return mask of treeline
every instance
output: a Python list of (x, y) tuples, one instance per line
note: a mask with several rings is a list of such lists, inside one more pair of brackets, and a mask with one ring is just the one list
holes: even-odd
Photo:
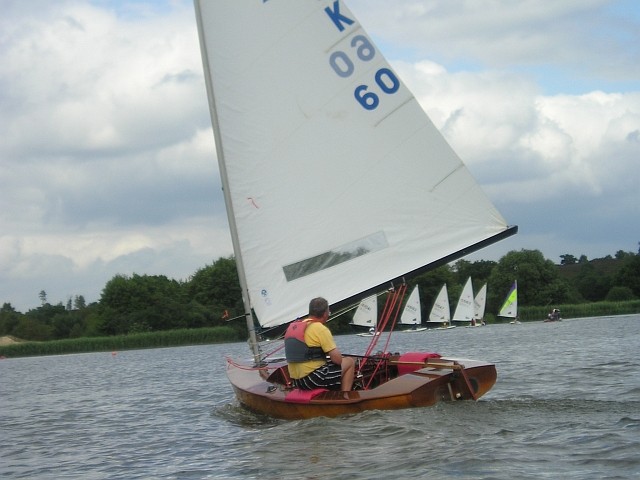
[[(12, 336), (25, 340), (40, 341), (139, 334), (149, 332), (223, 326), (231, 329), (237, 340), (246, 339), (246, 327), (243, 320), (227, 321), (244, 313), (234, 257), (219, 259), (194, 273), (187, 281), (178, 281), (162, 276), (136, 275), (116, 275), (105, 285), (99, 301), (87, 305), (81, 295), (52, 306), (46, 299), (46, 292), (40, 292), (41, 306), (23, 313), (16, 311), (8, 302), (0, 308), (0, 336)], [(498, 261), (458, 261), (454, 264), (441, 267), (411, 280), (408, 287), (418, 284), (421, 291), (423, 316), (427, 316), (432, 303), (443, 284), (447, 283), (451, 304), (455, 305), (466, 280), (470, 275), (476, 292), (484, 283), (488, 284), (487, 307), (488, 317), (497, 312), (513, 281), (517, 279), (520, 307), (542, 307), (595, 302), (622, 302), (640, 299), (640, 254), (618, 251), (615, 256), (589, 261), (582, 257), (574, 263), (570, 255), (562, 256), (564, 264), (558, 265), (547, 259), (537, 250), (510, 251)], [(334, 333), (348, 332), (350, 317), (332, 322)], [(308, 292), (312, 296), (319, 292)]]
[(237, 339), (246, 338), (246, 328), (243, 321), (226, 322), (230, 318), (243, 313), (241, 293), (234, 258), (219, 258), (212, 264), (198, 270), (186, 281), (179, 281), (160, 275), (115, 275), (104, 287), (98, 302), (86, 305), (81, 296), (76, 297), (75, 301), (53, 305), (46, 300), (46, 292), (40, 292), (41, 306), (23, 313), (17, 312), (9, 303), (5, 303), (0, 310), (0, 336), (8, 335), (25, 340), (43, 341), (85, 337), (98, 337), (128, 335), (149, 332), (224, 326), (235, 330)]

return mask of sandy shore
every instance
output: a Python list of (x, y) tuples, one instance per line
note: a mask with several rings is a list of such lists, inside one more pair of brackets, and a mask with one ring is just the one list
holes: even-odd
[(10, 336), (3, 336), (1, 337), (0, 338), (0, 346), (4, 346), (22, 342), (20, 340), (14, 337)]

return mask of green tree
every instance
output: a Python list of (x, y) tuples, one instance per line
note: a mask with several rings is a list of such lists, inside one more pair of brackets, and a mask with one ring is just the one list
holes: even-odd
[(64, 314), (66, 310), (63, 304), (59, 302), (57, 305), (53, 305), (46, 303), (41, 306), (37, 308), (29, 310), (25, 315), (27, 317), (31, 319), (44, 325), (52, 326), (53, 321), (54, 317), (60, 314)]
[(53, 337), (53, 327), (45, 324), (31, 317), (25, 316), (21, 317), (13, 331), (13, 335), (24, 340), (43, 341), (51, 340)]
[(471, 277), (474, 285), (474, 291), (477, 291), (483, 284), (487, 282), (493, 269), (498, 263), (494, 261), (482, 260), (470, 262), (463, 259), (457, 261), (454, 266), (454, 270), (456, 273), (456, 278), (461, 290), (468, 277)]
[(52, 322), (52, 330), (53, 338), (58, 339), (69, 338), (71, 332), (79, 321), (79, 320), (71, 311), (67, 310), (67, 311), (63, 313), (59, 313), (53, 317)]
[(559, 278), (557, 268), (553, 262), (544, 258), (541, 252), (537, 250), (523, 250), (517, 251), (511, 251), (501, 258), (491, 274), (489, 281), (491, 287), (488, 292), (487, 311), (497, 311), (508, 292), (514, 280), (518, 281), (518, 305), (544, 305), (564, 303), (569, 296), (569, 286)]
[(0, 309), (0, 335), (8, 335), (15, 334), (14, 330), (23, 314), (16, 311), (13, 306), (9, 303), (5, 302)]
[(621, 302), (634, 300), (637, 298), (629, 287), (619, 286), (615, 286), (610, 289), (605, 299), (606, 301), (615, 302)]
[(85, 298), (81, 295), (76, 295), (73, 303), (74, 309), (79, 310), (86, 308), (86, 303)]
[(560, 255), (561, 260), (560, 264), (563, 265), (570, 265), (578, 263), (578, 261), (575, 256), (574, 256), (570, 254), (563, 254), (565, 255)]
[(581, 264), (579, 273), (575, 280), (575, 284), (579, 292), (583, 298), (589, 301), (603, 301), (611, 287), (611, 277), (602, 273), (597, 272), (595, 266), (591, 263), (588, 262)]
[(614, 277), (613, 284), (616, 286), (625, 286), (631, 289), (631, 290), (636, 297), (640, 297), (640, 254), (638, 255), (630, 255), (624, 258), (622, 266)]
[(152, 276), (135, 274), (130, 277), (122, 275), (117, 275), (108, 282), (102, 292), (100, 302), (102, 325), (102, 330), (108, 335), (145, 331), (163, 330), (173, 328), (182, 328), (186, 326), (186, 298), (181, 284), (175, 280), (170, 280), (165, 276)]
[(243, 314), (244, 310), (241, 291), (234, 257), (221, 257), (212, 264), (198, 270), (186, 284), (186, 291), (189, 299), (209, 308), (213, 315), (214, 323), (224, 323), (223, 315), (232, 318)]

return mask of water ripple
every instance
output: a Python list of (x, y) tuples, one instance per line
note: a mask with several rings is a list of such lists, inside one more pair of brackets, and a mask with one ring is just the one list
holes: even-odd
[[(452, 330), (438, 334), (399, 336), (397, 350), (432, 350), (496, 361), (499, 376), (495, 388), (479, 401), (441, 404), (431, 408), (385, 412), (373, 411), (337, 418), (282, 421), (248, 412), (239, 406), (224, 375), (224, 354), (246, 354), (245, 343), (123, 352), (5, 360), (0, 363), (0, 423), (2, 427), (0, 450), (0, 478), (41, 479), (325, 479), (329, 476), (356, 479), (422, 478), (438, 479), (631, 479), (640, 477), (640, 380), (639, 376), (640, 316), (565, 321), (554, 325), (541, 323)], [(365, 345), (360, 337), (336, 337), (342, 350), (360, 352)]]

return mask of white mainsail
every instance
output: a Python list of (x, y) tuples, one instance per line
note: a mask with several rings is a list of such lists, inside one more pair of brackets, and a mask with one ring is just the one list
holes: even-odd
[[(413, 327), (413, 331), (417, 331), (422, 322), (420, 298), (418, 284), (413, 289), (406, 303), (400, 318), (400, 324)], [(424, 330), (425, 328), (420, 329)]]
[(486, 282), (481, 288), (477, 294), (474, 299), (474, 319), (478, 322), (482, 321), (484, 317), (486, 304), (487, 286)]
[(516, 231), (509, 227), (369, 37), (342, 0), (261, 0), (194, 0), (219, 167), (246, 312), (254, 312), (262, 328), (286, 323), (306, 313), (310, 298), (321, 295), (333, 303), (372, 292), (374, 288), (474, 246), (487, 244)]
[(471, 278), (469, 277), (466, 282), (460, 295), (452, 320), (458, 322), (470, 322), (473, 320), (475, 311), (474, 308), (474, 298)]
[(377, 296), (373, 295), (362, 300), (359, 304), (354, 315), (351, 323), (356, 326), (361, 327), (371, 328), (375, 329), (377, 324)]
[(499, 317), (517, 318), (517, 308), (518, 304), (517, 291), (517, 281), (514, 282), (503, 304), (498, 313)]
[(450, 310), (447, 287), (445, 283), (439, 292), (434, 303), (429, 316), (428, 323), (436, 323), (441, 324), (450, 322)]

